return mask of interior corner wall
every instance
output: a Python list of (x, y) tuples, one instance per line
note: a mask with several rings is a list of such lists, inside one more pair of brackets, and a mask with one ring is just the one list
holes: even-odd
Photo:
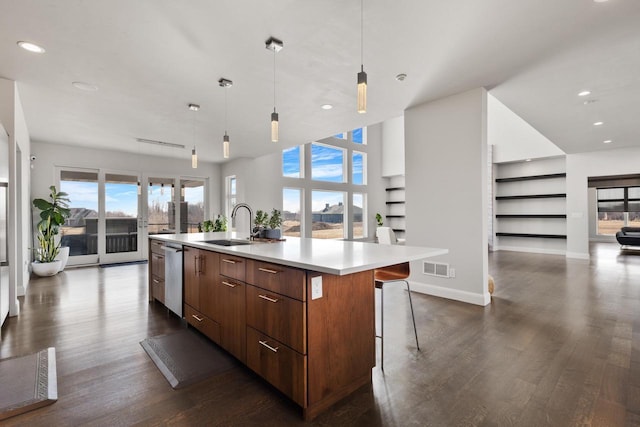
[(589, 259), (589, 204), (588, 177), (634, 174), (640, 174), (640, 148), (621, 148), (591, 152), (567, 155), (567, 178), (566, 182), (567, 190), (567, 257), (572, 258)]
[(405, 151), (406, 245), (445, 248), (449, 250), (448, 254), (428, 260), (447, 263), (456, 271), (454, 278), (444, 278), (426, 275), (422, 271), (422, 261), (412, 262), (411, 280), (413, 289), (429, 294), (480, 305), (490, 304), (490, 296), (487, 291), (488, 259), (487, 217), (488, 203), (487, 134), (487, 93), (485, 89), (480, 88), (417, 106), (405, 111)]
[(404, 123), (404, 116), (395, 118), (384, 121), (381, 125), (382, 137), (382, 168), (381, 173), (383, 177), (391, 177), (405, 174), (405, 146)]

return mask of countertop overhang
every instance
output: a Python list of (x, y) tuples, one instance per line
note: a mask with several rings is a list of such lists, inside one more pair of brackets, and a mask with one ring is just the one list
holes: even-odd
[(275, 242), (253, 242), (249, 245), (227, 246), (216, 245), (202, 242), (206, 240), (223, 239), (248, 240), (246, 235), (242, 236), (232, 232), (209, 232), (207, 233), (158, 234), (148, 238), (223, 253), (245, 257), (251, 259), (336, 275), (345, 275), (406, 262), (447, 254), (449, 249), (396, 245), (383, 245), (367, 242), (305, 238), (291, 237), (287, 236), (285, 241)]

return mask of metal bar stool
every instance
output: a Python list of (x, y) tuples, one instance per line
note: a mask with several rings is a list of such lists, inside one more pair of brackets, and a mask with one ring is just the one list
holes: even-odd
[(381, 320), (381, 334), (375, 336), (381, 339), (381, 367), (384, 372), (384, 296), (384, 285), (393, 282), (402, 281), (406, 283), (407, 287), (415, 336), (417, 349), (420, 350), (418, 339), (410, 288), (408, 280), (406, 280), (410, 274), (410, 265), (408, 261), (404, 263), (398, 264), (374, 270), (375, 287), (381, 290), (381, 305), (380, 314)]

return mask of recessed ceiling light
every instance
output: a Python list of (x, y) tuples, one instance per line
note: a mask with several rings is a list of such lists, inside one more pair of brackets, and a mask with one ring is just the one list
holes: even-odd
[(329, 110), (333, 108), (333, 105), (329, 104), (325, 104), (321, 105), (321, 108), (325, 110)]
[(609, 0), (592, 0), (596, 3), (604, 3), (608, 1)]
[(76, 88), (80, 90), (93, 92), (98, 90), (98, 86), (94, 84), (89, 83), (85, 82), (77, 81), (76, 82), (72, 82), (72, 85)]
[(189, 103), (188, 106), (189, 110), (194, 111), (198, 111), (200, 108), (201, 107), (197, 104)]
[(583, 102), (584, 105), (588, 105), (594, 103), (598, 102), (597, 101), (596, 99), (588, 99)]
[(17, 44), (20, 47), (25, 50), (36, 53), (44, 53), (45, 49), (42, 47), (33, 43), (24, 41), (18, 41)]
[(601, 121), (596, 121), (598, 122), (594, 122), (593, 125), (595, 126), (599, 126), (603, 125), (603, 122)]
[(582, 96), (587, 96), (591, 94), (591, 91), (588, 90), (584, 90), (580, 92), (579, 91), (578, 96), (584, 97)]
[(400, 81), (404, 81), (407, 77), (408, 76), (404, 73), (401, 73), (395, 76), (396, 80)]
[(531, 158), (528, 158), (524, 161), (529, 162), (533, 161), (532, 160)]
[(603, 141), (604, 144), (608, 144), (612, 142), (612, 140), (607, 140)]

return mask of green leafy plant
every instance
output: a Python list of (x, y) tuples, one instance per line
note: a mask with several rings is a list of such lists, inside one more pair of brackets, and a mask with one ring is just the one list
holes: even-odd
[(222, 215), (217, 215), (216, 220), (205, 220), (202, 224), (201, 230), (205, 232), (216, 232), (227, 231), (227, 226), (228, 222), (226, 216)]
[(53, 262), (59, 253), (60, 243), (56, 241), (56, 237), (59, 233), (59, 229), (70, 215), (68, 194), (64, 192), (58, 192), (54, 186), (50, 186), (50, 191), (49, 200), (38, 198), (33, 200), (33, 206), (40, 210), (40, 220), (37, 224), (37, 231), (38, 247), (36, 250), (36, 261), (43, 263)]
[(378, 227), (382, 227), (383, 226), (383, 222), (382, 217), (380, 213), (376, 213), (375, 217), (377, 224)]
[(268, 221), (268, 224), (271, 229), (277, 229), (281, 226), (283, 221), (282, 220), (281, 211), (278, 210), (274, 208), (271, 212), (271, 216)]
[(257, 210), (256, 213), (254, 221), (254, 225), (258, 228), (265, 228), (268, 226), (269, 220), (268, 214), (264, 211), (260, 210)]

